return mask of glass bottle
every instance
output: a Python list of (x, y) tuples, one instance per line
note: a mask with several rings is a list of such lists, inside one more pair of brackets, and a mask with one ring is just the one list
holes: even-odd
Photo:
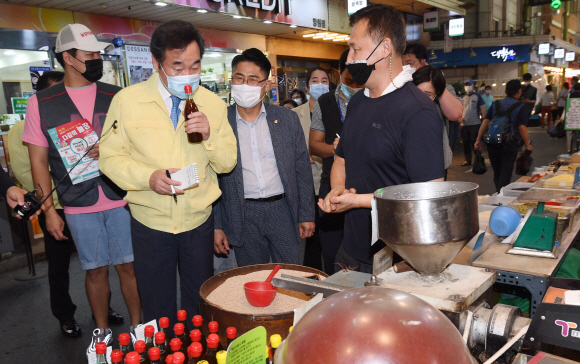
[(207, 341), (202, 331), (203, 319), (201, 315), (197, 315), (192, 318), (194, 328), (199, 330), (201, 334), (201, 337), (199, 341), (202, 345), (203, 349), (203, 352), (206, 352), (207, 348)]
[[(219, 325), (217, 321), (212, 321), (208, 323), (208, 325), (209, 333), (217, 335), (219, 338)], [(218, 343), (217, 351), (221, 351), (224, 350), (220, 340)]]
[(173, 356), (174, 355), (170, 354), (166, 357), (165, 362), (165, 364), (172, 364), (173, 360)]
[(145, 344), (146, 346), (145, 351), (148, 352), (150, 348), (154, 347), (154, 342), (153, 338), (154, 336), (155, 330), (154, 326), (150, 325), (147, 325), (144, 330), (145, 340)]
[[(186, 121), (189, 114), (200, 111), (199, 110), (193, 99), (192, 87), (189, 84), (184, 87), (185, 94), (186, 92), (185, 108), (184, 113)], [(188, 133), (188, 141), (191, 143), (198, 143), (203, 141), (203, 137), (201, 133), (196, 132), (192, 133)]]
[(203, 359), (207, 361), (210, 364), (217, 364), (217, 360), (216, 355), (218, 350), (217, 349), (219, 341), (219, 336), (215, 334), (211, 334), (208, 336), (207, 343), (207, 351), (204, 356)]
[(271, 362), (274, 363), (274, 357), (276, 349), (280, 346), (282, 340), (280, 335), (279, 334), (275, 334), (270, 337), (270, 343), (272, 350), (272, 358)]
[(169, 353), (168, 347), (166, 343), (167, 342), (165, 333), (162, 331), (160, 331), (155, 334), (155, 347), (159, 348), (160, 354), (160, 360), (163, 362)]
[(149, 353), (150, 364), (163, 364), (163, 359), (161, 359), (160, 350), (158, 347), (154, 347), (150, 349), (149, 350), (148, 355)]
[(125, 364), (140, 364), (141, 357), (138, 352), (132, 351), (125, 356)]
[(177, 338), (175, 338), (171, 340), (170, 345), (171, 349), (171, 353), (174, 354), (178, 352), (180, 352), (185, 355), (181, 340)]
[(120, 334), (118, 339), (119, 341), (120, 349), (124, 356), (130, 352), (132, 351), (130, 346), (131, 340), (130, 335), (126, 333), (121, 333), (123, 334)]
[(149, 364), (150, 362), (147, 354), (146, 353), (146, 345), (144, 341), (143, 340), (139, 340), (135, 342), (134, 347), (135, 345), (135, 350), (140, 356), (140, 363), (145, 364)]
[(222, 350), (216, 353), (216, 356), (217, 364), (225, 364), (226, 360), (226, 351)]
[(106, 356), (107, 346), (105, 342), (100, 342), (95, 345), (96, 357), (96, 363), (99, 364), (107, 364)]
[(227, 341), (227, 346), (229, 349), (230, 344), (237, 338), (237, 329), (234, 327), (228, 327), (226, 331)]
[[(202, 334), (200, 330), (196, 329), (195, 329), (190, 332), (190, 339), (192, 344), (196, 342), (201, 343)], [(202, 346), (203, 348), (203, 345)]]
[(169, 320), (167, 317), (163, 317), (159, 319), (159, 323), (161, 331), (164, 332), (165, 335), (166, 347), (169, 348), (171, 338), (171, 333), (169, 327)]
[(181, 342), (183, 349), (186, 350), (188, 346), (186, 346), (187, 342), (191, 341), (190, 340), (189, 335), (189, 331), (187, 334), (188, 336), (186, 336), (185, 328), (183, 324), (179, 323), (176, 323), (174, 327), (175, 338), (179, 339)]
[(193, 342), (190, 346), (188, 350), (188, 354), (190, 359), (188, 363), (189, 364), (194, 364), (198, 363), (201, 359), (203, 352), (203, 348), (200, 342)]
[(122, 351), (118, 349), (116, 349), (111, 352), (111, 363), (113, 364), (122, 363), (123, 359), (123, 355), (124, 356)]
[(173, 354), (172, 363), (173, 364), (184, 364), (186, 356), (182, 353), (181, 352), (177, 352)]

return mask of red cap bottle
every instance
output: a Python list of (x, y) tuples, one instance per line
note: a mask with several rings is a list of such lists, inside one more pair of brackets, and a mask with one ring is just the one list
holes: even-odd
[(160, 349), (158, 347), (154, 347), (150, 349), (148, 353), (149, 353), (149, 357), (151, 362), (159, 361), (161, 357)]
[(105, 355), (107, 350), (107, 346), (105, 342), (100, 342), (96, 344), (95, 345), (96, 354), (98, 355)]
[(179, 323), (174, 325), (174, 331), (176, 336), (183, 335), (184, 333), (184, 329), (185, 329), (183, 324)]
[(165, 328), (169, 328), (169, 319), (167, 317), (163, 317), (159, 319), (159, 322), (160, 328), (164, 329)]
[(210, 321), (208, 325), (209, 332), (213, 334), (217, 334), (219, 329), (219, 325), (217, 321)]
[(123, 359), (123, 353), (121, 350), (117, 349), (116, 349), (111, 352), (111, 363), (122, 363)]
[(185, 355), (183, 353), (179, 352), (173, 354), (173, 359), (172, 357), (173, 362), (171, 363), (176, 364), (184, 364), (185, 359)]
[(154, 326), (151, 325), (147, 325), (144, 330), (144, 333), (146, 337), (153, 337), (155, 332), (155, 330)]
[(170, 341), (170, 343), (171, 349), (174, 353), (180, 351), (182, 346), (182, 343), (180, 339), (176, 338), (175, 338)]
[(164, 344), (165, 342), (165, 333), (161, 331), (160, 331), (156, 333), (155, 334), (155, 344)]
[(173, 358), (172, 360), (173, 356), (172, 354), (171, 354), (167, 356), (165, 362), (167, 364), (172, 364)]
[(234, 327), (228, 327), (226, 331), (227, 337), (229, 339), (235, 339), (237, 336), (237, 329)]
[(190, 334), (190, 338), (193, 344), (195, 342), (200, 342), (201, 340), (202, 335), (200, 330), (196, 329), (194, 330), (192, 330)]
[(135, 342), (134, 346), (137, 353), (141, 353), (145, 352), (145, 350), (146, 346), (144, 341), (143, 340), (139, 340)]
[(215, 334), (210, 334), (207, 340), (208, 348), (217, 349), (219, 342), (219, 336)]
[(190, 358), (197, 358), (201, 356), (203, 352), (203, 348), (201, 344), (199, 342), (195, 342), (191, 344), (188, 350), (188, 355), (189, 353)]
[(153, 337), (154, 337), (155, 330), (154, 326), (150, 325), (147, 325), (144, 330), (145, 338), (144, 343), (145, 341), (145, 352), (148, 352), (149, 349), (155, 346), (154, 343)]
[[(168, 347), (171, 339), (171, 335), (169, 327), (169, 320), (167, 317), (163, 317), (159, 319), (159, 323), (161, 331), (165, 333), (165, 346)], [(164, 360), (163, 353), (162, 355), (162, 356)]]
[(121, 333), (123, 334), (120, 334), (118, 339), (121, 346), (124, 346), (129, 345), (130, 341), (130, 335), (126, 333)]
[(193, 322), (194, 327), (201, 329), (201, 327), (203, 324), (203, 319), (201, 315), (195, 315), (192, 320)]
[(141, 357), (140, 354), (134, 351), (129, 353), (125, 356), (125, 364), (140, 364)]
[(184, 310), (179, 310), (177, 313), (178, 322), (179, 321), (186, 321), (187, 317), (187, 312)]

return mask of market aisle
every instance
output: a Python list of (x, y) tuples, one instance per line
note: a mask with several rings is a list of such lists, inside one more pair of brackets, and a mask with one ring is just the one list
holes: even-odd
[[(459, 143), (454, 152), (453, 160), (452, 164), (448, 170), (448, 180), (453, 181), (465, 181), (478, 183), (480, 187), (479, 191), (479, 195), (492, 194), (496, 191), (493, 182), (493, 172), (489, 163), (486, 152), (483, 153), (486, 160), (488, 171), (483, 175), (476, 175), (471, 172), (471, 166), (460, 166), (464, 159), (462, 146)], [(533, 148), (532, 158), (534, 159), (532, 167), (546, 165), (553, 160), (557, 155), (566, 153), (566, 138), (559, 139), (550, 137), (545, 130), (538, 127), (532, 127), (528, 129)], [(512, 182), (520, 178), (514, 173), (512, 176)]]

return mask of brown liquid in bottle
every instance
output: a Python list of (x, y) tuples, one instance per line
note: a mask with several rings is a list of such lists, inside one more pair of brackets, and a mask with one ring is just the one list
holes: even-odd
[[(184, 115), (187, 120), (188, 115), (195, 112), (199, 112), (198, 108), (193, 99), (192, 87), (188, 85), (184, 87), (186, 95)], [(188, 139), (189, 143), (198, 143), (203, 141), (203, 137), (201, 133), (196, 132), (192, 133), (188, 133)]]

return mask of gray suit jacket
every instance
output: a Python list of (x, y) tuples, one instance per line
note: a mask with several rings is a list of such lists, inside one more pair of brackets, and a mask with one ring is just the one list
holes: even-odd
[[(313, 180), (311, 170), (309, 155), (300, 121), (296, 113), (281, 106), (267, 105), (266, 109), (268, 125), (270, 132), (279, 175), (281, 179), (285, 194), (291, 210), (293, 222), (298, 233), (298, 222), (314, 222), (315, 214)], [(244, 190), (242, 170), (242, 161), (239, 144), (237, 145), (238, 161), (236, 166), (231, 173), (217, 175), (222, 195), (214, 205), (214, 228), (224, 230), (230, 244), (234, 246), (243, 246), (242, 237), (244, 225)], [(238, 138), (236, 114), (236, 105), (228, 107), (228, 118), (237, 139)]]

